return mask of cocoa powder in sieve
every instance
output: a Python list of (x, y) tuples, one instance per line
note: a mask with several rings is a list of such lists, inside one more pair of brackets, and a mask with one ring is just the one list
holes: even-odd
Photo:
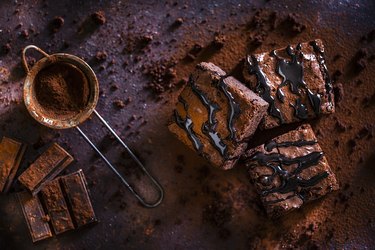
[(42, 107), (46, 115), (50, 117), (72, 116), (82, 111), (88, 103), (90, 92), (88, 81), (84, 73), (75, 66), (67, 63), (55, 63), (43, 69), (37, 74), (35, 81), (35, 91), (37, 100)]

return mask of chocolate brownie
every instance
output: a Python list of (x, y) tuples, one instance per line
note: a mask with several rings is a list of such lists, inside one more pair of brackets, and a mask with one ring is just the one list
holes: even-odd
[(274, 50), (270, 52), (261, 53), (247, 56), (243, 72), (244, 77), (251, 89), (269, 103), (268, 115), (265, 118), (261, 126), (266, 129), (275, 127), (284, 124), (309, 119), (317, 116), (321, 114), (329, 114), (335, 111), (332, 85), (325, 61), (324, 46), (321, 40), (318, 39), (313, 41), (294, 45), (289, 45), (285, 48)]
[(246, 165), (249, 169), (250, 176), (255, 185), (268, 214), (272, 217), (277, 217), (287, 212), (300, 207), (306, 202), (317, 199), (338, 188), (338, 184), (334, 174), (331, 170), (326, 158), (318, 143), (313, 131), (310, 125), (304, 124), (296, 129), (277, 137), (262, 145), (248, 151), (245, 158)]
[(190, 75), (189, 82), (180, 95), (178, 99), (179, 101), (174, 112), (173, 122), (169, 126), (169, 130), (173, 133), (183, 142), (191, 148), (196, 150), (214, 165), (223, 169), (231, 169), (239, 157), (244, 151), (247, 145), (246, 141), (255, 131), (259, 123), (267, 111), (268, 104), (254, 93), (233, 77), (227, 77), (225, 72), (213, 64), (204, 62), (197, 65), (196, 70)]

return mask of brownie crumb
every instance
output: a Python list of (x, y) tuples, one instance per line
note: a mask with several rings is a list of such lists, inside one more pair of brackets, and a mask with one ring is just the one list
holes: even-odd
[(63, 18), (60, 16), (55, 16), (52, 20), (50, 24), (50, 28), (52, 33), (56, 33), (57, 32), (63, 27), (64, 23), (64, 18)]
[(153, 63), (149, 65), (144, 66), (144, 74), (151, 79), (146, 88), (152, 92), (157, 99), (160, 99), (162, 94), (175, 88), (176, 84), (175, 77), (176, 79), (176, 72), (175, 68), (176, 62), (172, 61), (165, 60), (161, 60)]
[(94, 13), (91, 16), (91, 17), (96, 24), (101, 25), (105, 24), (106, 22), (105, 12), (103, 11), (98, 11)]
[(0, 67), (0, 84), (3, 83), (7, 83), (9, 82), (10, 72), (7, 68), (3, 67)]

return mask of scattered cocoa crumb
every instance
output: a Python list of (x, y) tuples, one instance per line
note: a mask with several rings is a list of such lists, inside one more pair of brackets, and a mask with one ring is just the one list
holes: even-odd
[(354, 139), (350, 139), (347, 143), (347, 144), (349, 148), (349, 152), (350, 154), (353, 153), (357, 144), (355, 140)]
[(11, 48), (11, 47), (10, 43), (7, 43), (3, 45), (2, 48), (2, 53), (4, 54), (8, 54), (10, 52)]
[(110, 88), (111, 91), (115, 91), (120, 88), (119, 87), (118, 85), (114, 83), (114, 84), (111, 85)]
[(29, 38), (29, 34), (28, 30), (24, 29), (26, 30), (21, 31), (21, 35), (24, 39), (28, 39)]
[(7, 68), (3, 67), (0, 67), (0, 83), (8, 83), (10, 74), (10, 72)]
[(335, 83), (340, 77), (341, 75), (342, 77), (343, 72), (341, 70), (337, 70), (333, 73), (332, 78), (332, 79)]
[(342, 84), (340, 83), (335, 83), (333, 90), (334, 91), (334, 95), (335, 103), (338, 104), (343, 100), (344, 94), (344, 89)]
[(105, 12), (103, 11), (98, 11), (94, 13), (91, 16), (91, 17), (96, 24), (101, 25), (105, 24), (106, 22)]
[(365, 126), (360, 130), (358, 132), (356, 136), (356, 139), (362, 139), (366, 137), (368, 137), (372, 138), (373, 134), (372, 136), (372, 127), (371, 125), (367, 125)]
[(64, 24), (64, 18), (63, 18), (60, 16), (55, 16), (52, 20), (50, 24), (50, 28), (52, 33), (56, 33), (57, 32), (61, 29)]
[(335, 127), (338, 132), (345, 132), (347, 129), (346, 125), (345, 125), (341, 122), (340, 121), (336, 121)]
[(291, 30), (292, 31), (296, 33), (300, 33), (304, 31), (306, 29), (306, 25), (301, 22), (300, 19), (299, 15), (295, 13), (290, 13), (292, 14), (288, 14), (286, 18), (285, 18), (283, 22), (286, 26), (290, 28)]
[(183, 18), (178, 18), (174, 21), (173, 26), (177, 27), (182, 25), (184, 21)]
[(224, 46), (226, 38), (224, 35), (220, 34), (216, 34), (214, 37), (214, 39), (211, 44), (212, 44), (213, 47), (217, 49), (221, 49)]
[(95, 56), (95, 59), (100, 62), (101, 61), (105, 61), (107, 59), (108, 55), (105, 51), (98, 51)]

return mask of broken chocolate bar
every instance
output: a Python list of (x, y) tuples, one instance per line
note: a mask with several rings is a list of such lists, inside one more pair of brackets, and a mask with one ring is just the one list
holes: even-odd
[(41, 155), (38, 158), (29, 168), (24, 171), (18, 179), (33, 195), (37, 194), (49, 181), (54, 179), (59, 173), (73, 161), (73, 157), (61, 147), (58, 144), (54, 143)]
[(33, 196), (28, 192), (23, 192), (18, 194), (18, 196), (29, 230), (33, 242), (39, 241), (48, 238), (52, 236), (52, 232), (48, 223), (48, 217), (45, 213), (43, 209), (42, 205), (38, 197), (39, 196)]
[(51, 221), (55, 234), (60, 234), (69, 230), (74, 229), (74, 226), (69, 212), (68, 207), (63, 194), (59, 181), (59, 179), (55, 179), (47, 184), (41, 191), (42, 196), (42, 200), (44, 203)]
[(338, 190), (338, 184), (334, 174), (331, 170), (326, 158), (318, 143), (313, 131), (309, 124), (305, 124), (292, 131), (277, 137), (262, 145), (248, 151), (245, 158), (246, 165), (249, 169), (250, 176), (256, 187), (268, 214), (272, 217), (277, 217), (287, 212), (300, 207), (305, 203), (319, 198), (334, 190)]
[(9, 138), (3, 136), (0, 146), (0, 192), (8, 192), (13, 182), (13, 180), (19, 167), (22, 158), (26, 148), (26, 146), (19, 142)]
[(211, 63), (200, 63), (196, 68), (195, 72), (190, 76), (188, 85), (183, 90), (178, 99), (179, 101), (174, 112), (173, 122), (168, 126), (169, 130), (173, 133), (183, 142), (191, 148), (197, 151), (214, 165), (223, 169), (231, 169), (246, 148), (248, 138), (252, 136), (266, 112), (268, 107), (267, 103), (233, 77), (227, 77), (225, 72), (218, 67)]
[(280, 125), (308, 119), (315, 117), (321, 114), (329, 114), (335, 112), (332, 85), (325, 61), (324, 48), (322, 41), (318, 39), (308, 43), (302, 43), (269, 52), (252, 55), (247, 57), (244, 69), (244, 77), (252, 90), (254, 91), (269, 103), (268, 114), (265, 118), (261, 126), (266, 129), (275, 127)]
[(86, 180), (82, 170), (81, 170), (66, 176), (60, 178), (61, 182), (71, 208), (72, 216), (74, 220), (77, 227), (80, 227), (93, 222), (97, 221), (91, 202), (88, 191), (87, 186)]

